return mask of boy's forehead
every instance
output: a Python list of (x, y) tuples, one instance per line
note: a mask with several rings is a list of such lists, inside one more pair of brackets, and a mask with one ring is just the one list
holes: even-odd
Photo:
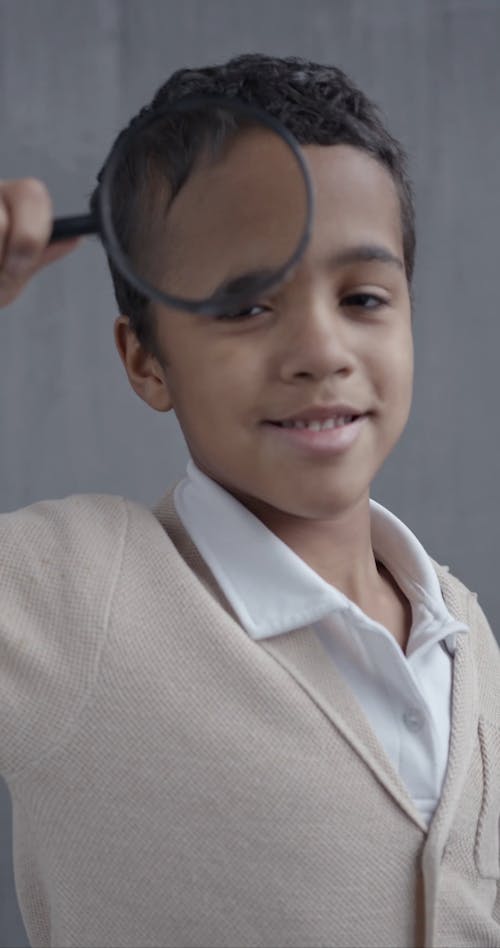
[(393, 252), (402, 253), (402, 232), (400, 202), (394, 181), (387, 169), (368, 153), (350, 145), (341, 144), (330, 146), (306, 145), (304, 149), (311, 175), (315, 200), (315, 217), (310, 252), (320, 251), (322, 247), (340, 251), (343, 247), (361, 244), (387, 244)]
[[(297, 164), (284, 153), (282, 142), (277, 143), (267, 132), (259, 129), (238, 137), (216, 157), (202, 160), (172, 203), (157, 233), (159, 286), (173, 295), (202, 298), (254, 272), (277, 268), (288, 259), (295, 248), (306, 220), (305, 189)], [(388, 171), (366, 152), (352, 146), (343, 145), (307, 145), (302, 148), (308, 167), (314, 195), (314, 211), (312, 232), (304, 257), (305, 265), (322, 266), (350, 247), (371, 246), (384, 247), (396, 257), (402, 258), (402, 232), (399, 200), (394, 182)]]
[[(184, 183), (162, 215), (152, 206), (152, 226), (147, 229), (159, 249), (162, 288), (173, 295), (182, 296), (208, 297), (224, 282), (233, 281), (248, 272), (277, 271), (289, 262), (304, 235), (308, 221), (308, 195), (304, 173), (294, 153), (282, 137), (266, 129), (252, 127), (237, 134), (212, 151), (208, 148), (202, 152)], [(192, 286), (193, 274), (197, 286)]]
[[(402, 258), (403, 242), (400, 201), (394, 180), (387, 169), (367, 152), (349, 144), (321, 145), (314, 144), (302, 146), (311, 180), (314, 198), (314, 215), (312, 232), (307, 256), (339, 253), (347, 247), (361, 245), (385, 245)], [(284, 169), (290, 170), (290, 164), (284, 161), (282, 144), (278, 149), (267, 132), (259, 129), (251, 132), (226, 151), (222, 162), (215, 162), (209, 171), (213, 176), (236, 185), (231, 196), (241, 195), (242, 203), (246, 202), (245, 188), (239, 189), (239, 182), (244, 180), (245, 172), (262, 164), (268, 165), (271, 181), (281, 182)], [(289, 218), (291, 219), (292, 194), (296, 194), (304, 188), (301, 176), (294, 167), (290, 185), (283, 192), (283, 202), (289, 200)], [(228, 252), (229, 257), (238, 247), (238, 234), (234, 233), (235, 242)], [(300, 210), (294, 219), (296, 233), (299, 229)], [(244, 242), (248, 240), (248, 231), (240, 234)]]

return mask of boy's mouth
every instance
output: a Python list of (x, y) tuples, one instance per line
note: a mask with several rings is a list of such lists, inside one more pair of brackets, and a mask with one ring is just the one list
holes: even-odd
[(308, 429), (314, 431), (326, 430), (345, 426), (350, 424), (367, 413), (347, 404), (314, 406), (289, 416), (283, 419), (271, 420), (267, 423), (283, 428), (300, 429)]
[(266, 424), (275, 430), (280, 442), (287, 444), (302, 453), (325, 456), (330, 456), (342, 453), (355, 444), (370, 412), (362, 413), (355, 412), (348, 414), (332, 414), (331, 409), (329, 413), (323, 413), (323, 417), (318, 417), (318, 413), (309, 413), (313, 417), (293, 417), (279, 421), (270, 421)]
[(266, 424), (280, 434), (278, 439), (307, 455), (333, 456), (343, 453), (356, 443), (368, 416), (373, 414), (369, 411), (362, 411), (350, 404), (312, 406), (282, 419), (269, 420)]
[(342, 427), (351, 423), (361, 415), (346, 415), (344, 416), (332, 416), (323, 420), (315, 419), (308, 421), (300, 419), (280, 422), (272, 422), (270, 423), (282, 428), (301, 429), (306, 429), (314, 431), (319, 431)]

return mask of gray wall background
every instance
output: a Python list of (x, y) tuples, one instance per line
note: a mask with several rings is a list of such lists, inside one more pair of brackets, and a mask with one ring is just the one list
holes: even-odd
[[(381, 106), (391, 129), (408, 149), (417, 202), (418, 244), (414, 319), (416, 362), (414, 406), (406, 434), (373, 485), (373, 496), (404, 520), (436, 559), (449, 565), (478, 596), (497, 635), (500, 628), (499, 542), (500, 422), (498, 415), (500, 332), (499, 274), (500, 166), (500, 0), (213, 0), (0, 0), (0, 174), (3, 178), (34, 175), (47, 181), (59, 213), (82, 209), (101, 161), (116, 133), (175, 68), (219, 62), (237, 53), (251, 51), (298, 55), (342, 66)], [(151, 412), (130, 389), (113, 345), (112, 330), (115, 306), (101, 248), (89, 240), (74, 255), (42, 273), (16, 303), (0, 314), (0, 510), (9, 511), (39, 499), (93, 491), (119, 493), (151, 505), (183, 471), (187, 451), (174, 418)], [(0, 945), (16, 948), (27, 944), (15, 899), (12, 877), (9, 803), (5, 791), (1, 797)]]

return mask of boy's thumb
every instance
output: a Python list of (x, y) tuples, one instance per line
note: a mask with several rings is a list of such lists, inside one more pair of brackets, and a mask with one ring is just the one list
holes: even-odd
[(77, 247), (83, 239), (80, 237), (63, 240), (48, 245), (43, 252), (38, 265), (38, 269), (56, 261), (69, 253)]

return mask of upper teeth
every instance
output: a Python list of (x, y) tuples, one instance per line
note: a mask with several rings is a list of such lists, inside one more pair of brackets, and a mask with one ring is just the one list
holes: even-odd
[(293, 428), (307, 428), (314, 431), (318, 431), (342, 426), (353, 421), (354, 416), (337, 416), (321, 421), (287, 421), (282, 423), (282, 427)]

